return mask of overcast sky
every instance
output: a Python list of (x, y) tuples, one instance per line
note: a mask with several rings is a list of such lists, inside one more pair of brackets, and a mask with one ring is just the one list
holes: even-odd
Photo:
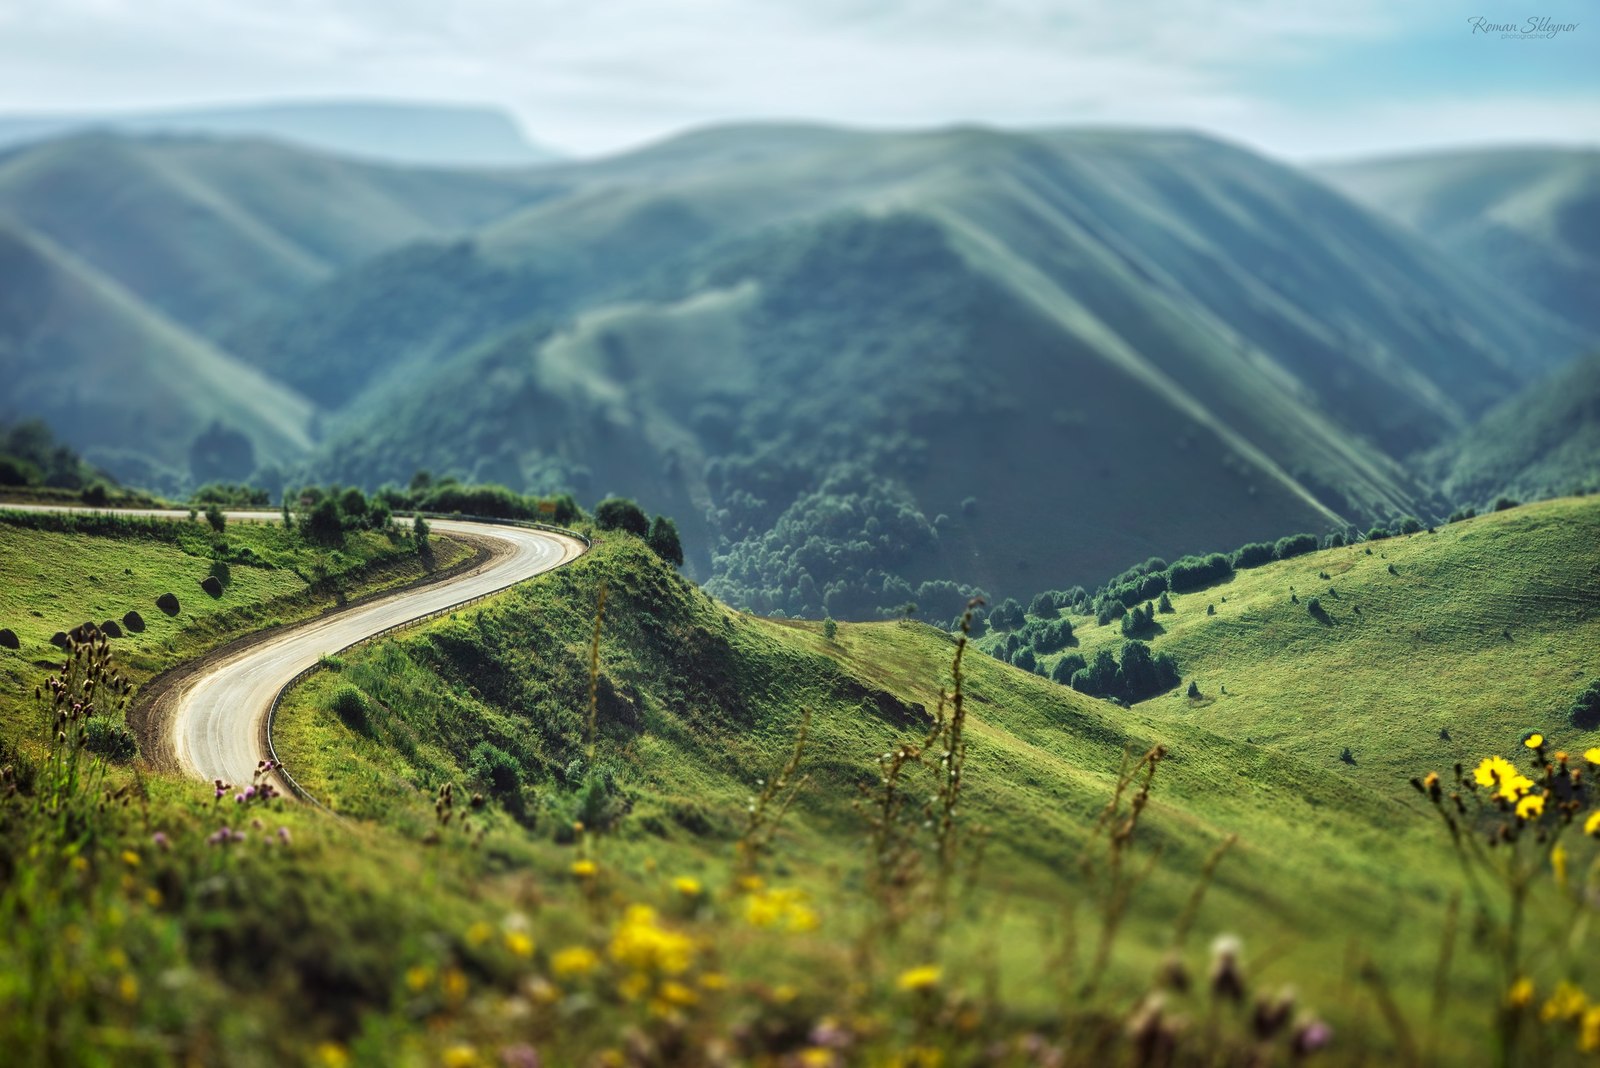
[(1551, 37), (1478, 32), (1468, 19), (1524, 24), (1530, 13), (1522, 3), (1428, 0), (1251, 2), (1050, 0), (529, 0), (0, 0), (0, 111), (38, 113), (350, 97), (484, 103), (509, 109), (533, 139), (574, 155), (612, 151), (692, 126), (731, 120), (802, 118), (872, 126), (919, 126), (972, 121), (1014, 126), (1109, 122), (1201, 128), (1292, 159), (1456, 144), (1552, 141), (1600, 144), (1600, 4), (1568, 1), (1534, 13), (1577, 28)]

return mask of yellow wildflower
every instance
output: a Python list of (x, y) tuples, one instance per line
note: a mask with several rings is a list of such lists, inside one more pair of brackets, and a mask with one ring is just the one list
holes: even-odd
[(799, 995), (799, 989), (793, 984), (784, 983), (779, 985), (772, 990), (772, 999), (781, 1004), (786, 1004), (794, 1001)]
[(683, 876), (673, 879), (673, 887), (678, 893), (687, 898), (694, 898), (700, 896), (703, 891), (703, 886), (699, 879), (689, 876)]
[(614, 931), (608, 950), (610, 956), (620, 964), (638, 971), (667, 976), (679, 976), (689, 969), (695, 949), (694, 940), (688, 936), (658, 924), (656, 911), (647, 905), (630, 905)]
[[(760, 876), (748, 875), (740, 878), (737, 882), (737, 887), (741, 892), (750, 893), (760, 891), (765, 886), (765, 882)], [(1600, 754), (1600, 748), (1595, 751)]]
[(1568, 873), (1567, 863), (1568, 859), (1568, 854), (1564, 846), (1557, 844), (1552, 850), (1550, 857), (1553, 871), (1557, 882), (1560, 887), (1565, 889), (1567, 885)]
[(1535, 991), (1532, 980), (1526, 977), (1521, 977), (1512, 984), (1506, 995), (1506, 1004), (1512, 1008), (1522, 1008), (1532, 1003)]
[(1523, 744), (1530, 749), (1539, 749), (1544, 743), (1544, 738), (1542, 734), (1536, 732), (1531, 734), (1525, 739)]
[(593, 878), (598, 872), (598, 866), (594, 861), (587, 859), (581, 859), (572, 863), (570, 870), (571, 874), (580, 878)]
[(1551, 996), (1540, 1009), (1540, 1017), (1544, 1022), (1567, 1021), (1575, 1019), (1584, 1013), (1588, 1007), (1588, 1000), (1582, 990), (1569, 982), (1561, 981)]
[(347, 1050), (343, 1046), (333, 1042), (322, 1042), (316, 1048), (317, 1062), (325, 1068), (345, 1068), (350, 1064), (351, 1058)]
[(802, 1068), (832, 1068), (837, 1062), (835, 1052), (825, 1047), (808, 1047), (801, 1052), (799, 1059)]
[(124, 850), (121, 854), (121, 858), (124, 863), (130, 867), (136, 867), (140, 866), (142, 859), (138, 853), (132, 850)]
[(422, 965), (413, 965), (405, 972), (405, 982), (408, 989), (414, 993), (420, 993), (428, 986), (432, 978), (432, 972), (429, 967)]
[(1499, 756), (1491, 756), (1481, 761), (1474, 772), (1474, 779), (1479, 786), (1493, 787), (1497, 796), (1509, 801), (1517, 801), (1534, 786), (1533, 781), (1523, 776), (1510, 762)]
[(593, 972), (599, 965), (599, 958), (594, 951), (584, 946), (569, 946), (555, 953), (551, 959), (551, 968), (558, 977), (567, 978), (578, 976), (585, 976)]
[(1597, 810), (1588, 817), (1584, 825), (1584, 833), (1593, 836), (1600, 832), (1600, 810)]
[(155, 887), (151, 887), (146, 890), (144, 897), (148, 906), (152, 908), (160, 908), (164, 901), (164, 897), (161, 891)]
[(491, 925), (482, 921), (477, 921), (467, 929), (465, 937), (468, 944), (475, 948), (481, 946), (492, 938), (494, 931)]
[(896, 988), (904, 992), (925, 992), (936, 988), (942, 980), (942, 969), (937, 965), (931, 964), (911, 968), (902, 972), (896, 980)]
[(470, 1045), (458, 1043), (447, 1048), (443, 1055), (443, 1064), (448, 1068), (473, 1068), (480, 1063), (476, 1048)]
[(718, 991), (726, 989), (729, 984), (728, 976), (720, 972), (706, 972), (699, 977), (699, 983), (705, 990)]
[(1528, 794), (1524, 796), (1517, 802), (1515, 811), (1518, 818), (1524, 820), (1528, 820), (1543, 814), (1545, 799), (1543, 795)]
[(124, 1002), (131, 1003), (137, 1000), (139, 993), (139, 983), (136, 977), (129, 973), (125, 973), (120, 976), (118, 983), (118, 994)]
[(520, 931), (512, 931), (506, 933), (504, 937), (504, 943), (507, 949), (516, 957), (526, 959), (533, 955), (535, 947), (534, 941), (527, 933)]
[(119, 970), (126, 969), (129, 963), (125, 952), (119, 947), (113, 947), (107, 954), (106, 959), (109, 967)]
[(1600, 747), (1596, 747), (1585, 750), (1584, 757), (1585, 761), (1593, 765), (1600, 765)]
[(635, 1001), (647, 993), (651, 985), (650, 977), (642, 972), (632, 972), (623, 978), (618, 984), (618, 990), (626, 1000)]
[(88, 860), (80, 855), (72, 857), (70, 864), (71, 868), (76, 872), (82, 873), (88, 870), (89, 866)]
[(746, 902), (746, 919), (755, 927), (780, 927), (794, 933), (801, 933), (814, 930), (821, 924), (818, 915), (808, 904), (805, 893), (799, 890), (774, 888), (769, 890), (759, 890), (751, 893)]
[(469, 987), (468, 978), (462, 971), (456, 968), (450, 968), (441, 976), (441, 987), (447, 999), (452, 1002), (459, 1002), (465, 999)]
[(661, 985), (658, 996), (669, 1005), (678, 1006), (691, 1006), (697, 1003), (699, 998), (694, 990), (681, 982), (674, 980), (669, 980)]
[(1600, 1050), (1600, 1005), (1588, 1009), (1584, 1012), (1580, 1022), (1579, 1047), (1582, 1052), (1591, 1053)]

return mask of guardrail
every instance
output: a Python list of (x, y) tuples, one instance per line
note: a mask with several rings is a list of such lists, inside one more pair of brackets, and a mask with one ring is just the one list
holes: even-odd
[[(278, 773), (297, 797), (340, 819), (346, 818), (329, 808), (297, 782), (277, 756), (272, 739), (272, 730), (274, 719), (284, 698), (290, 690), (323, 667), (322, 659), (341, 655), (400, 630), (412, 627), (459, 611), (464, 608), (498, 595), (524, 580), (515, 580), (492, 590), (438, 609), (423, 613), (368, 635), (330, 653), (323, 653), (319, 662), (299, 672), (275, 693), (267, 714), (265, 730), (268, 755), (277, 766)], [(450, 514), (406, 512), (398, 515), (497, 525), (519, 526), (568, 536), (583, 543), (586, 551), (593, 546), (592, 540), (582, 532), (535, 521)]]

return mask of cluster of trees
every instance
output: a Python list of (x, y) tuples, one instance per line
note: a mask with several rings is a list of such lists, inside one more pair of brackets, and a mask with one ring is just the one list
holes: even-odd
[(424, 469), (415, 473), (405, 489), (386, 485), (375, 494), (396, 511), (420, 511), (504, 519), (536, 520), (566, 527), (582, 519), (584, 514), (572, 495), (567, 493), (546, 496), (522, 494), (498, 484), (466, 484), (453, 477), (435, 478)]
[(0, 426), (0, 487), (46, 487), (80, 491), (96, 484), (116, 484), (108, 476), (84, 462), (78, 454), (66, 445), (57, 442), (47, 425), (40, 421), (34, 420), (7, 427)]
[(683, 566), (684, 558), (679, 532), (674, 521), (667, 517), (659, 515), (650, 520), (639, 505), (630, 499), (613, 497), (602, 501), (595, 507), (595, 522), (600, 529), (625, 531), (644, 539), (649, 547), (666, 562), (678, 567)]
[(1111, 698), (1130, 704), (1172, 689), (1179, 685), (1181, 677), (1176, 660), (1168, 653), (1152, 654), (1145, 642), (1130, 640), (1123, 644), (1120, 661), (1109, 649), (1098, 649), (1092, 661), (1072, 673), (1070, 684), (1073, 689), (1091, 696)]
[[(343, 546), (347, 530), (383, 530), (390, 527), (393, 513), (390, 504), (379, 494), (370, 499), (357, 487), (342, 488), (335, 486), (325, 488), (312, 485), (303, 488), (297, 496), (300, 508), (298, 529), (302, 537), (310, 543), (330, 547)], [(290, 518), (289, 502), (286, 498), (283, 505), (286, 526)]]

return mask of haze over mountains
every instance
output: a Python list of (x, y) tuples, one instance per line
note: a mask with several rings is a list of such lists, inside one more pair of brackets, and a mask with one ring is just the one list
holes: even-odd
[[(1392, 170), (1324, 172), (1365, 206), (1292, 168), (1195, 134), (1114, 130), (1008, 133), (976, 128), (875, 134), (813, 126), (752, 125), (704, 130), (608, 159), (510, 171), (421, 171), (354, 163), (271, 143), (98, 133), (16, 148), (0, 156), (0, 216), (9, 228), (6, 288), (34, 287), (0, 319), (0, 370), (10, 382), (0, 420), (37, 411), (117, 474), (179, 484), (196, 420), (216, 419), (251, 439), (254, 465), (375, 486), (424, 468), (526, 489), (626, 494), (679, 519), (694, 570), (723, 598), (764, 612), (860, 617), (909, 599), (942, 618), (972, 585), (1002, 595), (1099, 580), (1138, 557), (1225, 548), (1272, 534), (1443, 513), (1496, 480), (1451, 473), (1426, 451), (1485, 438), (1475, 420), (1593, 346), (1597, 325), (1581, 296), (1599, 242), (1580, 225), (1593, 190), (1550, 153), (1492, 167), (1497, 197), (1463, 198), (1457, 166), (1408, 167), (1401, 197)], [(70, 377), (92, 376), (95, 361), (132, 368), (159, 336), (194, 364), (249, 374), (144, 376), (135, 400), (64, 390), (47, 373), (66, 351)], [(1528, 265), (1504, 266), (1507, 218)], [(130, 319), (126, 353), (103, 322)]]

